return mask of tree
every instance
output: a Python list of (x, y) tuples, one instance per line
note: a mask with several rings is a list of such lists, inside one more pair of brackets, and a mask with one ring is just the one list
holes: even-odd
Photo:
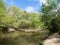
[(6, 14), (6, 8), (4, 3), (3, 0), (0, 0), (0, 29), (1, 31), (6, 29), (7, 27), (7, 23), (8, 21), (7, 20), (8, 18)]
[[(25, 11), (21, 10), (17, 7), (16, 6), (12, 6), (8, 8), (7, 11), (8, 16), (10, 16), (11, 20), (10, 24), (9, 22), (11, 28), (12, 27), (19, 28), (17, 27), (20, 26), (21, 20), (27, 19), (26, 18), (27, 16)], [(13, 21), (12, 22), (12, 20), (13, 20)], [(12, 25), (13, 25), (14, 26), (12, 26)]]
[(57, 11), (58, 5), (58, 0), (57, 1), (53, 0), (47, 0), (47, 4), (49, 5), (43, 4), (42, 5), (42, 10), (41, 8), (42, 15), (42, 19), (41, 17), (43, 24), (44, 22), (44, 26), (46, 27), (43, 28), (48, 27), (45, 29), (47, 29), (51, 32), (49, 33), (53, 33), (57, 32), (58, 29), (59, 31), (58, 26), (59, 24), (57, 23), (59, 23), (57, 19), (58, 17), (59, 12)]
[(6, 15), (6, 10), (5, 6), (3, 2), (3, 0), (0, 0), (0, 26), (5, 22), (7, 18)]

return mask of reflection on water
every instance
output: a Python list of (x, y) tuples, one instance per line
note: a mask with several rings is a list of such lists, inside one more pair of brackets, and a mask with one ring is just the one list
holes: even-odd
[(0, 41), (0, 45), (43, 45), (41, 44), (40, 43), (40, 39), (41, 41), (40, 37), (40, 33), (36, 34), (36, 33), (29, 32), (31, 33), (21, 32), (22, 31), (18, 32), (10, 33), (6, 34), (2, 34), (0, 37), (1, 38)]

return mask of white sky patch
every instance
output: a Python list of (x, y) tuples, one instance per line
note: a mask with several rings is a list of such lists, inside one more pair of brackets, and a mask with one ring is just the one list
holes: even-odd
[(35, 8), (31, 6), (29, 6), (24, 9), (28, 12), (35, 12)]
[(57, 6), (60, 7), (60, 4)]
[(46, 4), (46, 0), (38, 0), (41, 2), (45, 4)]
[(44, 4), (47, 5), (48, 5), (47, 2), (47, 0), (39, 0), (39, 2)]

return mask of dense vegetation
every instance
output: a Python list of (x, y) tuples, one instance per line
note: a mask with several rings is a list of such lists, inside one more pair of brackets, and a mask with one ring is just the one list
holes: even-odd
[[(47, 4), (49, 5), (43, 4), (42, 5), (40, 13), (35, 13), (33, 12), (29, 13), (31, 12), (27, 12), (23, 10), (22, 10), (19, 8), (15, 6), (6, 7), (6, 6), (3, 1), (4, 0), (0, 0), (0, 31), (1, 35), (0, 33), (1, 36), (0, 37), (1, 40), (0, 41), (2, 43), (8, 43), (6, 42), (5, 41), (12, 39), (10, 40), (15, 40), (13, 42), (17, 40), (18, 41), (14, 43), (21, 42), (21, 41), (24, 42), (26, 40), (29, 42), (35, 42), (33, 43), (37, 42), (35, 43), (40, 42), (41, 42), (45, 39), (50, 35), (54, 33), (60, 33), (60, 7), (58, 6), (59, 2), (59, 0), (55, 1), (57, 0), (51, 0), (49, 1), (47, 0)], [(35, 30), (38, 29), (42, 31), (32, 32), (25, 32), (20, 30), (25, 29), (27, 30), (32, 29), (32, 30), (35, 29)], [(16, 32), (10, 33), (6, 33), (8, 29), (8, 28), (12, 28), (16, 30)], [(8, 44), (6, 45), (13, 45), (11, 44), (9, 44), (9, 41)], [(2, 44), (0, 45), (4, 45), (6, 44)], [(3, 33), (1, 33), (2, 32), (3, 30)], [(12, 43), (12, 41), (10, 42)], [(18, 43), (17, 45), (19, 45)], [(25, 44), (21, 44), (23, 45)], [(3, 34), (4, 33), (6, 34)]]
[(58, 0), (57, 1), (55, 0), (52, 1), (52, 0), (48, 1), (47, 2), (48, 5), (43, 4), (42, 7), (42, 11), (41, 9), (42, 13), (42, 22), (43, 22), (45, 27), (47, 28), (45, 29), (48, 29), (51, 35), (52, 34), (58, 32), (59, 34), (60, 30), (60, 25), (59, 27), (60, 23), (60, 19), (59, 21), (60, 15), (59, 17), (60, 13), (60, 8), (58, 4), (60, 3), (60, 1)]
[[(8, 27), (15, 28), (19, 28), (17, 29), (21, 28), (23, 29), (26, 28), (24, 29), (29, 28), (40, 28), (41, 26), (40, 27), (41, 24), (40, 19), (40, 15), (35, 13), (27, 13), (27, 12), (22, 10), (17, 7), (14, 6), (8, 7), (8, 10), (6, 6), (5, 8), (5, 5), (1, 4), (1, 6), (0, 7), (2, 15), (0, 15), (1, 18), (0, 19), (1, 19), (0, 24), (1, 22), (0, 26), (2, 27), (6, 27), (10, 28)], [(1, 7), (2, 5), (3, 7), (4, 8)], [(2, 12), (3, 10), (4, 12), (5, 13)], [(2, 1), (2, 3), (3, 3), (3, 2)], [(2, 8), (3, 9), (1, 9), (1, 8)], [(4, 9), (5, 9), (5, 10), (4, 11)]]

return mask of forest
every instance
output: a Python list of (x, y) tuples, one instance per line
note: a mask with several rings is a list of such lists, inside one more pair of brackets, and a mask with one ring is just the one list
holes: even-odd
[(43, 45), (43, 41), (46, 39), (48, 39), (48, 37), (56, 33), (58, 33), (60, 36), (60, 5), (59, 7), (60, 3), (60, 0), (47, 0), (47, 4), (43, 4), (42, 2), (42, 6), (39, 10), (38, 13), (33, 12), (29, 13), (31, 12), (26, 12), (26, 11), (21, 9), (16, 6), (13, 6), (7, 7), (5, 2), (2, 0), (0, 0), (0, 45), (37, 45), (38, 42), (38, 45)]

